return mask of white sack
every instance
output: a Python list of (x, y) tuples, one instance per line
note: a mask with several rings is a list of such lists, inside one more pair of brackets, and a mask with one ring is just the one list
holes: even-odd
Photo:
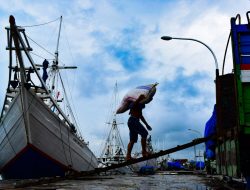
[(154, 95), (156, 92), (156, 86), (159, 84), (157, 83), (148, 85), (140, 86), (139, 86), (134, 89), (130, 90), (124, 97), (119, 107), (118, 108), (116, 113), (118, 114), (126, 112), (129, 108), (130, 103), (136, 101), (139, 97), (140, 95), (144, 95), (145, 97), (145, 99), (141, 100), (140, 104), (141, 103), (142, 103), (146, 104), (149, 103), (152, 99)]

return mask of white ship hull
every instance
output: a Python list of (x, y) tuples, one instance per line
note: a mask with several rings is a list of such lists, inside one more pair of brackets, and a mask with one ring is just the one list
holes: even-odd
[[(20, 93), (15, 97), (3, 118), (0, 124), (0, 170), (3, 178), (34, 178), (46, 176), (64, 175), (69, 169), (78, 172), (91, 170), (97, 167), (97, 159), (84, 142), (77, 137), (75, 133), (71, 132), (70, 128), (53, 112), (45, 104), (36, 94), (25, 89), (27, 100), (23, 99)], [(26, 101), (26, 105), (22, 106), (24, 101)]]

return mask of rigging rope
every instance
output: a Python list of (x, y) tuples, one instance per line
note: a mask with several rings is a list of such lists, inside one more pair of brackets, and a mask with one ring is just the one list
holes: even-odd
[[(69, 109), (72, 109), (73, 107), (72, 113), (72, 115), (74, 110), (74, 120), (76, 121), (74, 121), (78, 130), (80, 134), (80, 138), (81, 136), (83, 139), (82, 133), (83, 135), (82, 129), (78, 126), (79, 120), (78, 114), (77, 114), (74, 102), (71, 91), (69, 91), (69, 97), (71, 101), (72, 108)], [(62, 27), (64, 28), (63, 32), (64, 32), (66, 39), (66, 43), (72, 60), (74, 66), (75, 64), (76, 66), (75, 62), (69, 42), (67, 33), (63, 23), (62, 22)], [(73, 92), (75, 88), (76, 75), (74, 75), (73, 84), (71, 89), (72, 89)], [(66, 73), (66, 78), (67, 86), (69, 86), (68, 78), (66, 72), (65, 75)]]
[(50, 60), (54, 60), (55, 59), (51, 59), (43, 57), (33, 52), (29, 52), (32, 54), (42, 59)]
[(49, 24), (56, 21), (60, 19), (62, 17), (59, 17), (54, 20), (44, 23), (32, 25), (20, 26), (24, 28), (31, 27), (35, 27), (44, 25)]
[[(63, 89), (66, 100), (68, 103), (66, 103), (70, 106), (67, 106), (68, 109), (75, 124), (77, 128), (79, 135), (79, 136), (83, 138), (82, 134), (83, 134), (82, 130), (79, 126), (78, 123), (80, 123), (79, 120), (76, 110), (74, 103), (74, 102), (71, 91), (73, 91), (73, 89), (68, 91), (67, 95), (66, 92), (66, 90), (63, 83), (62, 79), (61, 78), (61, 82), (63, 86)], [(63, 73), (65, 74), (66, 85), (69, 87), (70, 86), (69, 83), (67, 75), (67, 73)], [(68, 95), (69, 93), (69, 97), (68, 99)], [(72, 103), (69, 103), (70, 101)], [(73, 106), (73, 110), (72, 108)]]
[(80, 137), (82, 136), (81, 131), (81, 130), (78, 125), (75, 118), (69, 102), (69, 100), (67, 96), (65, 87), (64, 86), (62, 78), (60, 72), (58, 72), (58, 73), (62, 86), (64, 92), (64, 96), (68, 105), (67, 107), (69, 111), (71, 117), (74, 123), (77, 128), (78, 133)]
[(26, 34), (27, 38), (28, 38), (38, 46), (49, 54), (53, 56), (54, 58), (54, 54), (50, 52), (42, 46), (36, 42), (31, 38), (27, 35)]

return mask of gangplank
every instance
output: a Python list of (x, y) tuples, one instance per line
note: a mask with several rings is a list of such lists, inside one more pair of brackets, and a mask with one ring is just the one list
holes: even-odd
[(122, 167), (127, 166), (140, 162), (151, 159), (156, 158), (172, 153), (188, 148), (205, 142), (209, 140), (210, 138), (208, 137), (206, 138), (197, 138), (188, 143), (180, 145), (176, 145), (178, 146), (165, 150), (162, 150), (147, 157), (142, 157), (135, 159), (123, 162), (118, 164), (114, 164), (103, 168), (97, 168), (94, 170), (83, 172), (82, 172), (78, 175), (82, 175), (97, 174), (103, 172), (110, 171), (108, 170), (116, 169)]
[(86, 171), (78, 173), (74, 173), (74, 172), (64, 177), (58, 177), (42, 179), (39, 179), (31, 181), (21, 182), (16, 184), (15, 187), (20, 188), (47, 183), (52, 183), (63, 180), (70, 180), (79, 179), (92, 175), (96, 175), (110, 170), (115, 169), (122, 167), (131, 165), (140, 162), (154, 158), (156, 158), (169, 154), (197, 145), (203, 143), (214, 137), (207, 137), (205, 138), (197, 138), (185, 144), (179, 145), (175, 147), (166, 150), (162, 150), (147, 157), (142, 157), (128, 161), (123, 162), (118, 164), (113, 164), (113, 165), (102, 168), (97, 168), (93, 170), (89, 171)]

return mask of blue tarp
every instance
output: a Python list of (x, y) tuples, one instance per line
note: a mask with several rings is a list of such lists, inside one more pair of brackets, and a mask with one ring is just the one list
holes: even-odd
[(197, 161), (195, 167), (196, 165), (196, 170), (201, 170), (199, 169), (203, 170), (205, 167), (205, 163), (202, 161)]
[[(216, 105), (214, 105), (214, 109), (211, 117), (210, 118), (207, 122), (205, 126), (205, 128), (204, 137), (208, 137), (215, 134), (216, 132)], [(214, 159), (215, 155), (215, 141), (213, 140), (209, 140), (205, 143), (206, 147), (206, 157), (209, 159)]]
[(171, 169), (184, 169), (184, 168), (181, 164), (180, 162), (167, 162), (168, 168)]
[(142, 166), (139, 171), (140, 174), (149, 175), (153, 175), (155, 172), (154, 166)]

